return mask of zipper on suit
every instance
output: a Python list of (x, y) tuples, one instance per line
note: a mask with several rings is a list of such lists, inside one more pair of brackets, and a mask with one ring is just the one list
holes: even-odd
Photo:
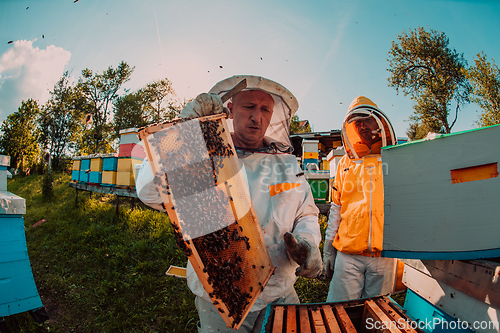
[(369, 192), (369, 232), (368, 247), (371, 254), (371, 257), (375, 257), (374, 256), (372, 249), (372, 193), (373, 191), (371, 187), (372, 185), (372, 172), (373, 167), (368, 167), (369, 177), (369, 187), (370, 185)]

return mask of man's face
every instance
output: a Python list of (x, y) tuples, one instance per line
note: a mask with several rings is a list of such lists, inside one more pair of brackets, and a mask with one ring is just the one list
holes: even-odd
[(259, 90), (250, 90), (248, 91), (243, 91), (234, 96), (232, 102), (228, 103), (228, 107), (231, 112), (229, 118), (233, 120), (233, 125), (234, 129), (233, 140), (235, 145), (241, 148), (258, 149), (264, 146), (263, 139), (270, 122), (273, 112), (274, 104), (274, 100), (269, 94)]
[(373, 117), (363, 117), (365, 118), (360, 118), (354, 121), (354, 127), (356, 131), (364, 143), (371, 146), (372, 143), (378, 141), (379, 137), (377, 130), (380, 129), (376, 121)]

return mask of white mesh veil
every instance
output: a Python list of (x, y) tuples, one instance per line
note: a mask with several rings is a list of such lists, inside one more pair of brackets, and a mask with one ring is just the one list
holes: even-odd
[[(279, 141), (290, 146), (289, 131), (290, 121), (292, 117), (298, 109), (298, 102), (294, 96), (290, 91), (280, 84), (271, 80), (259, 76), (247, 75), (237, 75), (218, 82), (208, 93), (215, 93), (221, 96), (232, 88), (246, 78), (247, 86), (245, 90), (261, 90), (271, 95), (275, 101), (274, 110), (270, 123), (265, 135), (276, 141)], [(231, 132), (233, 129), (232, 119), (228, 119), (228, 125)], [(228, 100), (224, 106), (227, 106)]]

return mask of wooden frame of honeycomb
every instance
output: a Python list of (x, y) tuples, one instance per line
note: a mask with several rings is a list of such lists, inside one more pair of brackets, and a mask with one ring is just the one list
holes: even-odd
[(272, 275), (274, 270), (236, 153), (224, 115), (215, 115), (188, 120), (178, 119), (153, 125), (140, 130), (139, 137), (143, 142), (159, 193), (172, 224), (178, 245), (186, 254), (203, 286), (228, 327), (238, 329)]

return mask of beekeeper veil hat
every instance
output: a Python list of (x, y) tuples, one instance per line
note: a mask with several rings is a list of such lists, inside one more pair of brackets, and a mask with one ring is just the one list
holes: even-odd
[[(220, 97), (244, 79), (246, 79), (246, 88), (243, 90), (261, 90), (271, 95), (274, 100), (274, 108), (270, 123), (267, 129), (265, 136), (270, 138), (274, 141), (278, 141), (290, 146), (289, 131), (291, 119), (298, 108), (298, 102), (292, 93), (286, 88), (280, 84), (271, 80), (259, 76), (247, 75), (237, 75), (218, 82), (208, 93), (217, 93)], [(228, 119), (228, 124), (230, 131), (233, 131), (232, 119)], [(227, 106), (229, 100), (223, 106)]]
[(366, 145), (359, 143), (362, 141), (360, 136), (355, 129), (354, 122), (359, 119), (370, 117), (376, 121), (378, 128), (373, 135), (378, 137), (381, 142), (381, 147), (396, 144), (396, 138), (394, 130), (388, 118), (378, 107), (372, 100), (364, 96), (358, 96), (351, 102), (344, 120), (342, 130), (342, 140), (347, 154), (352, 158), (360, 158), (370, 153)]

